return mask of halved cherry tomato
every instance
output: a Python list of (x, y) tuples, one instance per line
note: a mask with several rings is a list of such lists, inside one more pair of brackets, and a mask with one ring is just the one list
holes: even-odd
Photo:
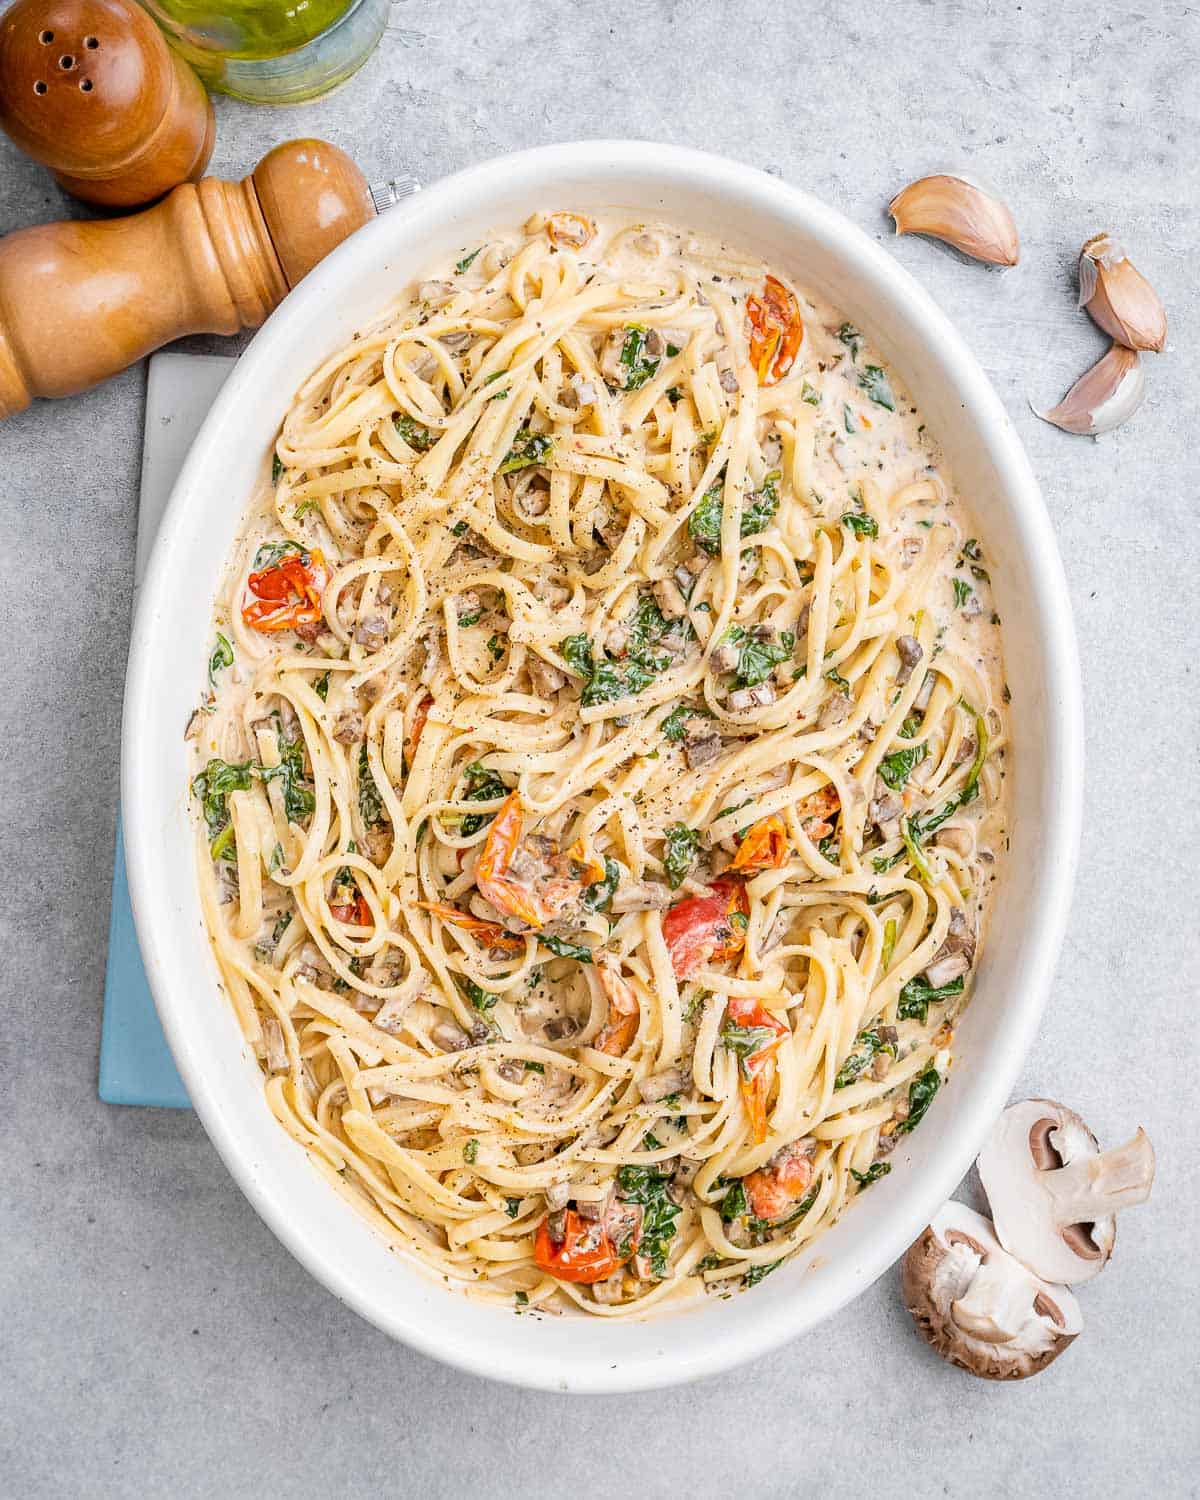
[(813, 1181), (814, 1171), (812, 1158), (813, 1142), (792, 1142), (785, 1146), (762, 1168), (748, 1175), (743, 1181), (752, 1213), (760, 1219), (771, 1220), (783, 1217), (808, 1191)]
[(431, 695), (425, 694), (420, 701), (414, 714), (413, 720), (404, 741), (404, 756), (406, 767), (411, 770), (422, 733), (434, 700)]
[(765, 1041), (752, 1053), (739, 1059), (740, 1084), (756, 1140), (760, 1144), (767, 1135), (766, 1102), (774, 1069), (774, 1056), (784, 1039), (791, 1035), (786, 1024), (756, 1001), (747, 998), (731, 997), (727, 1003), (727, 1015), (737, 1026), (748, 1029), (763, 1029), (774, 1033), (773, 1040)]
[(635, 993), (626, 980), (607, 964), (601, 964), (596, 967), (597, 978), (608, 1003), (608, 1019), (598, 1034), (594, 1046), (600, 1051), (610, 1055), (622, 1055), (633, 1041), (638, 1031), (640, 1009)]
[(359, 927), (370, 927), (374, 925), (370, 907), (361, 891), (355, 886), (353, 893), (353, 902), (347, 903), (331, 904), (330, 909), (331, 915), (341, 923)]
[(555, 874), (543, 883), (540, 893), (540, 903), (546, 920), (551, 920), (577, 901), (585, 888), (604, 879), (606, 871), (603, 861), (587, 853), (581, 840), (577, 840), (567, 851), (554, 856), (552, 862)]
[(321, 549), (288, 551), (269, 567), (249, 575), (248, 586), (256, 600), (243, 606), (243, 619), (247, 625), (262, 632), (274, 632), (319, 624), (323, 617), (322, 597), (330, 577)]
[(546, 223), (547, 234), (552, 244), (561, 249), (577, 250), (583, 248), (596, 235), (596, 224), (585, 216), (566, 211), (550, 215)]
[(630, 1259), (640, 1239), (640, 1221), (633, 1225), (627, 1246), (622, 1253), (614, 1243), (604, 1221), (589, 1221), (582, 1218), (575, 1209), (567, 1208), (565, 1212), (564, 1233), (560, 1244), (556, 1245), (551, 1237), (548, 1222), (544, 1220), (535, 1235), (534, 1259), (539, 1268), (561, 1281), (589, 1284), (605, 1280)]
[(448, 923), (470, 933), (477, 938), (482, 946), (508, 953), (516, 953), (524, 950), (525, 944), (521, 938), (508, 932), (498, 924), (484, 920), (447, 903), (418, 901), (414, 904), (420, 909), (428, 911), (440, 917)]
[(684, 981), (706, 962), (719, 963), (735, 957), (744, 947), (746, 918), (750, 910), (743, 881), (726, 879), (713, 882), (706, 895), (688, 898), (671, 907), (662, 917), (663, 933), (676, 978)]
[(774, 276), (767, 274), (762, 295), (752, 294), (747, 298), (746, 309), (751, 328), (750, 355), (760, 385), (773, 385), (783, 378), (792, 367), (804, 337), (804, 328), (796, 296)]
[(780, 868), (787, 862), (788, 848), (786, 825), (781, 815), (774, 814), (755, 822), (746, 832), (734, 856), (731, 866), (734, 871), (747, 872)]
[(834, 830), (830, 819), (840, 810), (840, 796), (832, 783), (828, 783), (818, 791), (797, 805), (797, 813), (805, 833), (814, 843), (826, 837)]
[(541, 903), (533, 893), (511, 879), (508, 872), (512, 856), (520, 841), (523, 824), (523, 810), (519, 795), (515, 790), (507, 798), (491, 823), (476, 869), (476, 885), (482, 896), (500, 911), (516, 917), (535, 928), (543, 926), (547, 918)]

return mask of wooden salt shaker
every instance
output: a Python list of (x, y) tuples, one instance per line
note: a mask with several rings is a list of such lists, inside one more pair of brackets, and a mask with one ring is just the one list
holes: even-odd
[(259, 325), (289, 291), (319, 260), (381, 208), (417, 189), (411, 178), (372, 189), (351, 159), (329, 143), (306, 138), (276, 146), (240, 184), (209, 178), (176, 187), (160, 204), (133, 216), (99, 221), (57, 223), (19, 230), (0, 240), (0, 420), (26, 407), (34, 396), (62, 397), (93, 386), (169, 340), (197, 332), (229, 334)]
[(91, 203), (124, 208), (151, 202), (184, 181), (200, 179), (211, 154), (216, 130), (211, 103), (196, 74), (167, 44), (151, 18), (132, 0), (18, 0), (0, 16), (0, 125), (22, 150), (49, 168), (66, 191)]

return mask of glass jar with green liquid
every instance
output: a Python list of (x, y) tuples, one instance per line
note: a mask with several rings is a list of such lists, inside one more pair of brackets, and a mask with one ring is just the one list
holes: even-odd
[(391, 0), (188, 0), (141, 0), (143, 4), (167, 34), (173, 46), (191, 63), (209, 88), (253, 102), (278, 104), (305, 101), (326, 92), (354, 73), (378, 43), (387, 21)]

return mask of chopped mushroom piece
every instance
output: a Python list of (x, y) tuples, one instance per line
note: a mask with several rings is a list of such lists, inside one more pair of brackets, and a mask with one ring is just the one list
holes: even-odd
[(381, 649), (386, 643), (388, 635), (388, 623), (385, 617), (378, 615), (372, 615), (361, 621), (354, 631), (354, 641), (370, 651), (375, 652)]
[(641, 1080), (638, 1086), (643, 1102), (654, 1103), (673, 1094), (683, 1093), (691, 1088), (692, 1080), (690, 1070), (680, 1067), (674, 1067)]
[(973, 962), (976, 944), (974, 935), (961, 908), (953, 907), (946, 938), (924, 971), (928, 983), (935, 988), (943, 986), (968, 973)]
[(715, 649), (710, 658), (710, 667), (715, 672), (724, 672), (737, 670), (740, 658), (739, 646), (734, 642), (728, 642)]
[(1148, 1199), (1155, 1171), (1154, 1147), (1142, 1128), (1124, 1145), (1102, 1152), (1094, 1135), (1078, 1115), (1054, 1101), (1034, 1098), (1013, 1105), (1001, 1116), (978, 1158), (978, 1171), (994, 1215), (997, 1236), (1008, 1251), (1041, 1276), (1074, 1284), (1091, 1279), (1106, 1266), (1115, 1242), (1115, 1214)]
[(876, 776), (874, 787), (874, 796), (868, 806), (867, 818), (869, 822), (881, 826), (888, 824), (899, 818), (904, 810), (903, 802), (888, 787), (881, 777)]
[(263, 1026), (266, 1060), (269, 1071), (273, 1073), (285, 1072), (288, 1068), (288, 1059), (280, 1023), (274, 1019), (268, 1019)]
[(671, 891), (665, 883), (653, 881), (627, 883), (619, 887), (611, 902), (611, 909), (614, 914), (654, 910), (666, 910), (674, 899)]
[(902, 1295), (919, 1331), (942, 1357), (973, 1374), (990, 1379), (1023, 1379), (1040, 1371), (1061, 1354), (1083, 1328), (1080, 1309), (1070, 1290), (1037, 1277), (1002, 1248), (988, 1219), (953, 1200), (946, 1204), (907, 1252), (902, 1267)]
[(767, 680), (753, 687), (736, 690), (729, 695), (729, 707), (737, 713), (759, 707), (768, 706), (776, 701), (775, 687), (771, 681)]
[(333, 738), (338, 742), (344, 744), (355, 743), (363, 738), (364, 722), (363, 715), (358, 710), (348, 710), (340, 713), (333, 728)]
[(818, 718), (818, 729), (826, 730), (840, 726), (849, 716), (853, 707), (852, 700), (844, 693), (838, 692), (826, 701)]
[(535, 654), (530, 653), (526, 659), (531, 682), (536, 692), (543, 696), (551, 696), (567, 684), (567, 675)]
[(707, 719), (690, 719), (685, 730), (683, 746), (685, 755), (689, 768), (694, 769), (710, 763), (721, 755), (724, 747), (722, 739)]
[(431, 1039), (446, 1052), (455, 1052), (464, 1050), (470, 1046), (470, 1036), (455, 1023), (448, 1021), (440, 1021), (432, 1027), (430, 1033)]
[(664, 617), (668, 619), (681, 618), (686, 614), (686, 602), (677, 584), (672, 579), (660, 579), (653, 584), (653, 594)]
[(895, 641), (901, 664), (895, 679), (897, 684), (902, 685), (908, 682), (923, 656), (922, 647), (912, 635), (901, 635)]

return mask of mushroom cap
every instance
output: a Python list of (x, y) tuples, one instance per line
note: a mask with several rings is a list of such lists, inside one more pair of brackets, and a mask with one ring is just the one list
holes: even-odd
[(990, 1379), (1022, 1379), (1039, 1372), (1061, 1354), (1082, 1329), (1081, 1310), (1069, 1289), (1037, 1278), (1002, 1248), (989, 1220), (958, 1202), (948, 1202), (907, 1252), (902, 1265), (902, 1293), (918, 1330), (942, 1357), (973, 1374)]
[(1004, 1112), (982, 1149), (976, 1165), (992, 1211), (996, 1234), (1003, 1247), (1040, 1277), (1051, 1282), (1077, 1284), (1097, 1276), (1111, 1256), (1116, 1234), (1115, 1213), (1120, 1209), (1146, 1200), (1154, 1174), (1154, 1154), (1148, 1138), (1140, 1129), (1131, 1142), (1104, 1153), (1083, 1119), (1056, 1101), (1035, 1098), (1019, 1102)]

